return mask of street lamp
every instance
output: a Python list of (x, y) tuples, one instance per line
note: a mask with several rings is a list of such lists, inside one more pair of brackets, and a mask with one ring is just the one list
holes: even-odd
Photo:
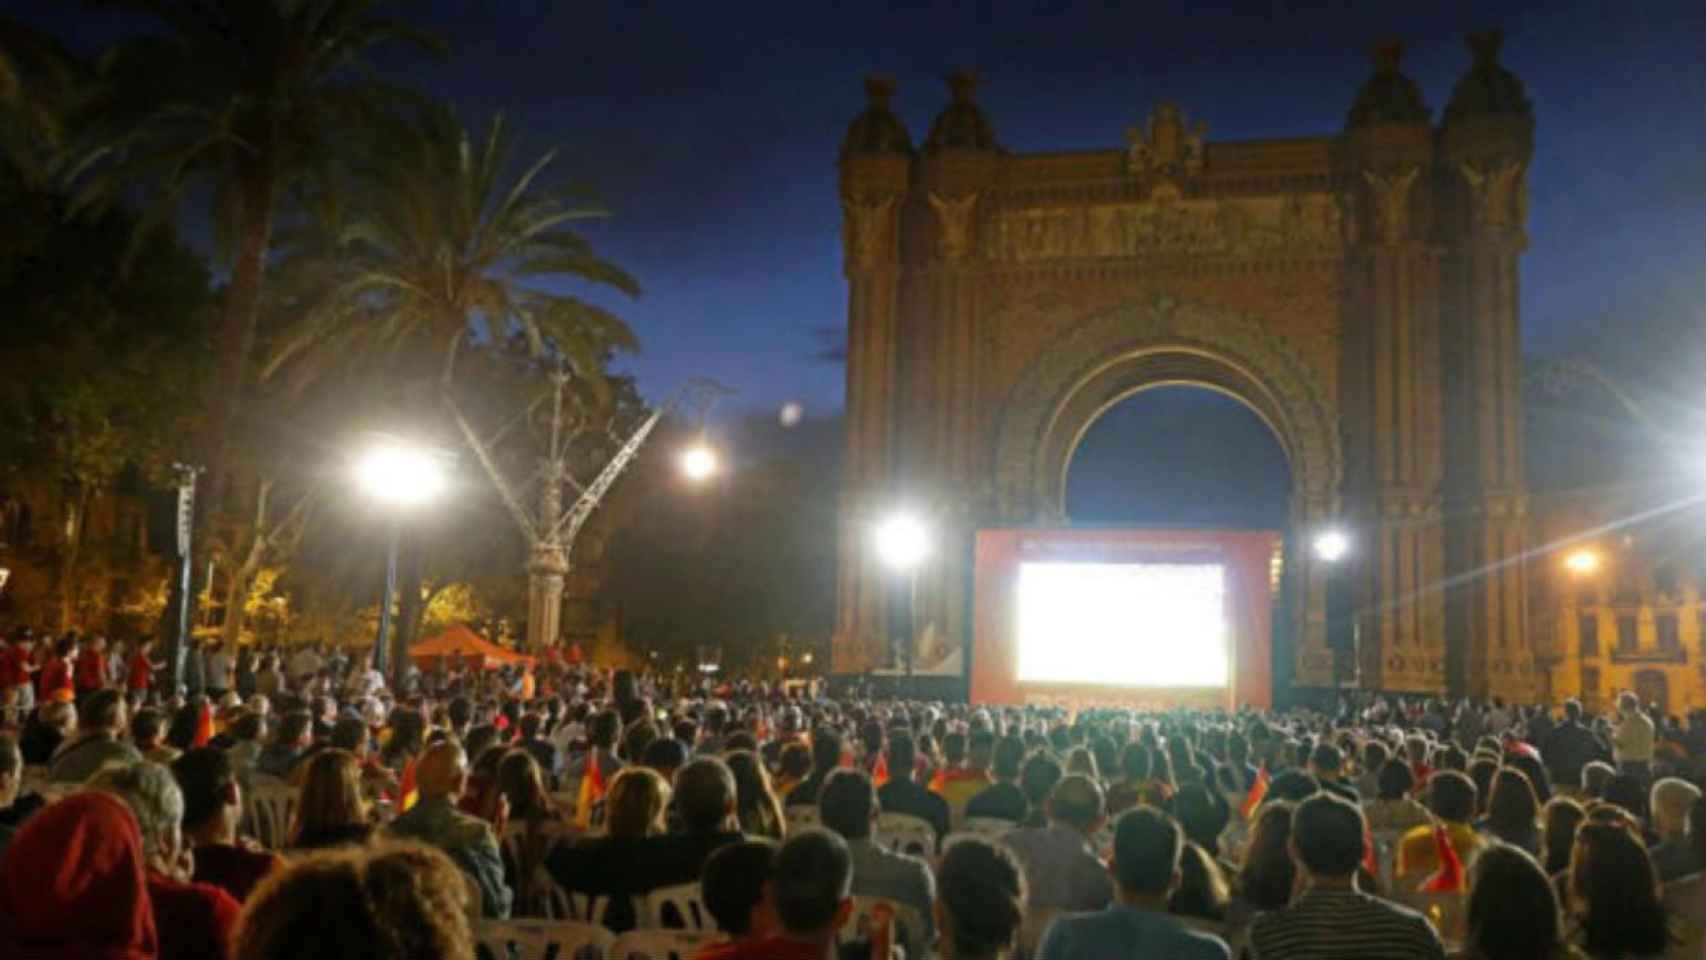
[[(1327, 638), (1333, 657), (1335, 679), (1342, 685), (1347, 674), (1353, 683), (1360, 685), (1360, 629), (1344, 562), (1351, 552), (1352, 544), (1350, 535), (1340, 527), (1330, 527), (1317, 532), (1311, 545), (1316, 558), (1325, 568), (1325, 595)], [(1346, 670), (1345, 660), (1351, 663)]]
[(1349, 536), (1342, 529), (1330, 528), (1319, 533), (1314, 539), (1313, 546), (1317, 558), (1328, 564), (1334, 564), (1340, 561), (1350, 552), (1351, 544)]
[(930, 550), (930, 534), (924, 524), (916, 515), (906, 512), (896, 512), (882, 519), (874, 529), (875, 546), (879, 558), (897, 577), (905, 581), (905, 607), (901, 614), (902, 631), (897, 631), (898, 659), (908, 676), (912, 673), (914, 656), (917, 585), (917, 572)]
[[(430, 448), (413, 446), (395, 438), (381, 437), (355, 463), (355, 474), (358, 485), (365, 494), (389, 511), (385, 589), (379, 606), (379, 621), (373, 657), (374, 667), (383, 675), (386, 671), (387, 638), (390, 632), (392, 598), (396, 590), (397, 567), (402, 513), (422, 506), (441, 496), (448, 484), (445, 453)], [(400, 677), (402, 663), (394, 665)]]
[(1592, 575), (1600, 569), (1602, 561), (1599, 553), (1591, 548), (1584, 547), (1570, 551), (1564, 558), (1563, 564), (1566, 570), (1573, 575), (1580, 577)]
[(684, 476), (690, 481), (696, 483), (708, 480), (718, 472), (721, 465), (716, 450), (704, 441), (700, 440), (686, 448), (680, 453), (679, 466)]

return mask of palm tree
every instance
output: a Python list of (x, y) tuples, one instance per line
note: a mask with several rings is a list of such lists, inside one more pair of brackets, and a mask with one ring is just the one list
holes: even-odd
[(253, 367), (258, 306), (280, 195), (347, 131), (361, 124), (380, 102), (378, 90), (360, 71), (364, 54), (375, 46), (399, 40), (430, 49), (437, 45), (401, 20), (380, 14), (377, 0), (94, 0), (98, 5), (146, 15), (164, 31), (127, 40), (102, 58), (100, 83), (80, 161), (69, 172), (81, 205), (104, 205), (140, 185), (151, 198), (138, 226), (138, 238), (172, 219), (186, 194), (207, 190), (213, 199), (215, 236), (231, 268), (220, 319), (214, 334), (215, 373), (210, 382), (208, 429), (200, 453), (207, 471), (197, 525), (206, 532), (213, 505), (221, 503), (228, 480), (228, 448), (245, 400), (244, 385)]
[(633, 332), (615, 315), (563, 289), (564, 282), (591, 282), (637, 296), (639, 287), (627, 273), (601, 258), (571, 224), (605, 212), (572, 191), (547, 187), (541, 180), (557, 155), (549, 151), (512, 176), (514, 146), (501, 116), (494, 117), (481, 137), (473, 137), (447, 108), (430, 108), (378, 129), (386, 146), (360, 151), (353, 196), (324, 190), (305, 204), (316, 213), (300, 230), (285, 231), (278, 292), (280, 314), (293, 318), (267, 356), (260, 375), (300, 385), (338, 369), (383, 367), (406, 376), (436, 368), (438, 382), (447, 390), (455, 379), (458, 358), (470, 344), (522, 346), (536, 360), (567, 365), (583, 384), (604, 384), (604, 364), (612, 351), (635, 349)]
[(67, 117), (73, 110), (87, 80), (84, 66), (55, 40), (10, 17), (0, 16), (0, 153), (24, 187), (34, 190), (49, 185), (64, 142)]

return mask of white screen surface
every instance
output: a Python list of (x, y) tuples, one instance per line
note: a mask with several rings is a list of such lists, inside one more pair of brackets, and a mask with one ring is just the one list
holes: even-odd
[(1225, 687), (1229, 682), (1224, 568), (1216, 564), (1094, 563), (1022, 563), (1018, 583), (1018, 681), (1027, 682), (1077, 683), (1101, 685), (1177, 687)]

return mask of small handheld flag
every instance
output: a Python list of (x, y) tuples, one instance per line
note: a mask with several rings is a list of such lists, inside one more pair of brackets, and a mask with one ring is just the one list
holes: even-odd
[(1464, 870), (1462, 862), (1450, 841), (1444, 825), (1436, 823), (1434, 830), (1434, 837), (1439, 866), (1438, 870), (1423, 883), (1421, 890), (1425, 892), (1442, 893), (1455, 893), (1462, 892), (1464, 888)]
[(200, 711), (194, 736), (192, 742), (194, 748), (206, 747), (212, 740), (215, 734), (214, 723), (211, 706), (208, 702), (203, 701)]
[(1270, 778), (1264, 762), (1259, 768), (1256, 776), (1242, 805), (1241, 814), (1246, 821), (1250, 819), (1265, 797), (1270, 785)]

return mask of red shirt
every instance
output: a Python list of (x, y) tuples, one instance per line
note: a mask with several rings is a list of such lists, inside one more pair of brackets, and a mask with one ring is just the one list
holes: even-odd
[(150, 870), (146, 880), (159, 939), (159, 956), (173, 960), (229, 960), (232, 934), (242, 907), (227, 893), (218, 887), (203, 883), (182, 883)]
[(106, 684), (106, 657), (104, 653), (91, 649), (86, 649), (80, 652), (75, 665), (75, 685), (78, 692), (85, 693), (100, 689)]
[(704, 948), (695, 956), (695, 960), (823, 960), (826, 954), (825, 946), (777, 936), (756, 940), (745, 940), (728, 943), (713, 944)]
[(128, 674), (128, 689), (135, 691), (145, 691), (150, 687), (152, 666), (145, 652), (139, 651), (130, 659)]
[(282, 865), (282, 860), (275, 854), (252, 851), (239, 846), (221, 844), (197, 847), (194, 852), (194, 882), (219, 887), (240, 903), (246, 901), (253, 890), (268, 874)]
[(20, 644), (10, 644), (0, 651), (0, 689), (22, 686), (28, 683), (28, 673), (26, 669), (30, 655)]
[(55, 655), (48, 660), (40, 671), (40, 683), (39, 696), (42, 701), (51, 700), (56, 691), (73, 689), (71, 667), (64, 658)]

